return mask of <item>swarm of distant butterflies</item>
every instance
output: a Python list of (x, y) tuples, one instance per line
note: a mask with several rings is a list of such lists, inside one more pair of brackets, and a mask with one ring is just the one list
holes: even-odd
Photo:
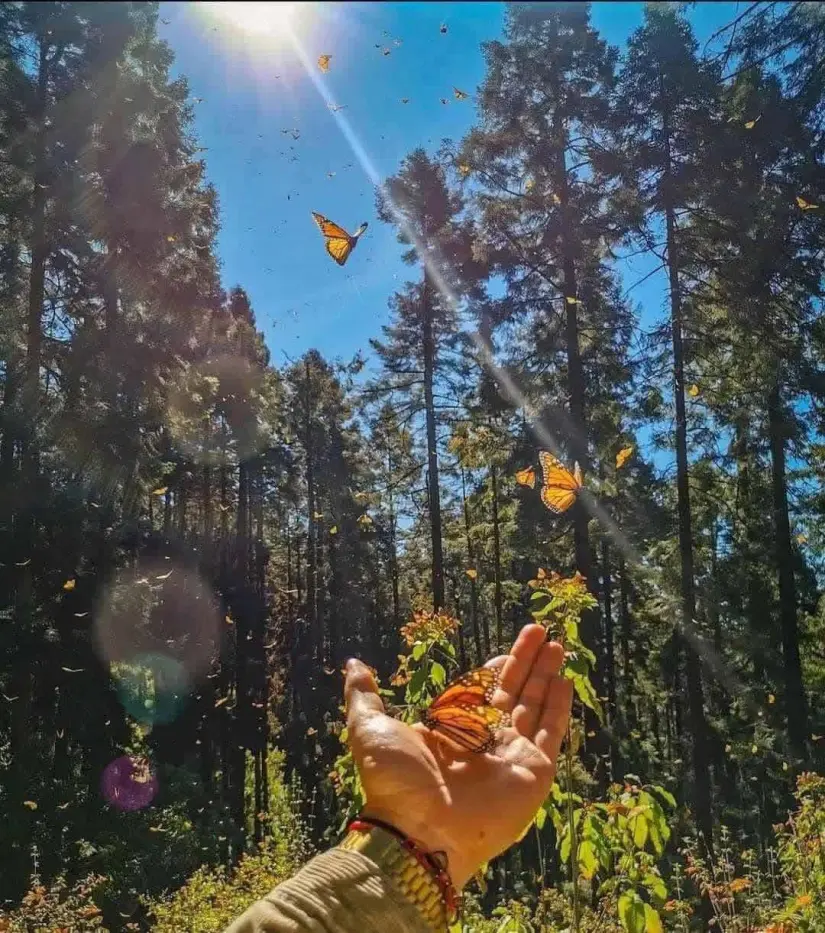
[(355, 232), (351, 235), (343, 228), (317, 212), (312, 212), (312, 216), (324, 236), (326, 251), (339, 266), (344, 265), (357, 244), (358, 240), (368, 226), (368, 222), (363, 222)]

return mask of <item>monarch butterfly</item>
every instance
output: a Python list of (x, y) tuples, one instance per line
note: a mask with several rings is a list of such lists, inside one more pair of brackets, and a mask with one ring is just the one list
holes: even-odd
[(622, 467), (634, 452), (634, 447), (631, 445), (620, 450), (616, 455), (615, 461), (616, 465), (616, 469), (621, 469)]
[(357, 243), (358, 239), (367, 228), (368, 224), (364, 221), (352, 236), (338, 225), (316, 212), (312, 212), (312, 216), (319, 227), (325, 239), (326, 250), (339, 266), (343, 266)]
[(329, 71), (329, 65), (332, 55), (328, 54), (324, 54), (319, 57), (317, 63), (320, 70), (325, 73)]
[(543, 474), (543, 485), (541, 491), (541, 498), (544, 505), (552, 512), (559, 514), (565, 512), (575, 501), (578, 493), (582, 486), (582, 474), (578, 463), (574, 463), (574, 469), (572, 473), (553, 455), (546, 451), (540, 451), (539, 456)]
[(491, 700), (499, 679), (499, 670), (490, 668), (479, 668), (470, 671), (451, 682), (426, 710), (423, 717), (424, 725), (444, 736), (464, 750), (479, 753), (487, 751), (493, 747), (497, 731), (508, 723), (508, 717), (506, 713), (490, 705)]
[(535, 487), (536, 476), (534, 468), (531, 465), (516, 472), (515, 477), (516, 481), (519, 485), (526, 486), (532, 489)]

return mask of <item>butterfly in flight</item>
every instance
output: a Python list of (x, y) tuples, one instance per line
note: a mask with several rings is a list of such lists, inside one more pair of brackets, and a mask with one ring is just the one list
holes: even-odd
[(460, 101), (468, 98), (468, 93), (459, 89), (456, 87), (453, 88), (455, 98)]
[(582, 486), (582, 477), (579, 464), (575, 462), (572, 474), (553, 454), (546, 451), (540, 451), (539, 455), (543, 476), (543, 483), (541, 491), (541, 498), (544, 505), (553, 513), (560, 514), (566, 511), (575, 501)]
[(440, 734), (464, 750), (479, 753), (490, 750), (495, 744), (497, 730), (509, 723), (509, 717), (505, 712), (490, 705), (493, 694), (498, 684), (499, 674), (497, 669), (483, 667), (472, 670), (452, 681), (430, 705), (423, 715), (423, 723), (430, 729)]
[(319, 227), (324, 237), (327, 252), (339, 266), (343, 266), (357, 243), (359, 238), (367, 228), (368, 224), (365, 222), (361, 224), (354, 234), (350, 235), (343, 228), (316, 212), (312, 212), (313, 218)]
[(317, 63), (320, 70), (324, 73), (329, 72), (329, 64), (332, 56), (328, 54), (324, 54), (319, 56)]
[(532, 489), (535, 487), (536, 475), (535, 470), (531, 465), (516, 472), (515, 477), (516, 481), (519, 485), (526, 486)]

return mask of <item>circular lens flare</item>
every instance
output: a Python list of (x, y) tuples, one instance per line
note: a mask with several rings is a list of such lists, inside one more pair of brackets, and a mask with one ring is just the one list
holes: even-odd
[(105, 800), (112, 806), (123, 811), (134, 811), (147, 807), (152, 801), (158, 792), (158, 781), (146, 758), (123, 756), (111, 762), (104, 770), (101, 780), (101, 791)]

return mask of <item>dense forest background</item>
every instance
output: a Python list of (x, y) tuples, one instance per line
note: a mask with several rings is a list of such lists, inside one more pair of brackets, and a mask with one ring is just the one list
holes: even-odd
[[(274, 366), (242, 284), (224, 289), (215, 250), (219, 194), (205, 182), (186, 81), (170, 79), (171, 51), (157, 36), (157, 4), (7, 3), (0, 8), (0, 830), (0, 903), (43, 910), (49, 884), (105, 875), (101, 908), (79, 905), (71, 927), (149, 928), (145, 902), (285, 831), (308, 847), (336, 838), (344, 812), (328, 775), (340, 753), (340, 665), (353, 653), (371, 662), (388, 685), (404, 647), (401, 630), (415, 611), (442, 610), (462, 620), (453, 638), (459, 670), (505, 648), (524, 621), (536, 569), (582, 574), (598, 603), (582, 615), (582, 639), (597, 655), (593, 683), (606, 711), (584, 734), (582, 786), (597, 795), (629, 773), (669, 789), (681, 805), (672, 828), (718, 851), (728, 837), (764, 856), (792, 804), (797, 776), (822, 766), (825, 747), (825, 442), (825, 292), (825, 6), (812, 3), (748, 3), (719, 36), (722, 53), (700, 51), (680, 4), (651, 4), (622, 56), (592, 30), (587, 4), (512, 4), (502, 40), (488, 43), (476, 124), (466, 138), (411, 152), (378, 194), (379, 220), (397, 227), (410, 277), (390, 299), (393, 323), (372, 341), (380, 372), (365, 379), (362, 359), (333, 362), (314, 349), (285, 367)], [(562, 880), (551, 824), (490, 868), (486, 908)], [(582, 465), (585, 490), (571, 510), (554, 517), (514, 474), (537, 463), (540, 448)], [(667, 312), (648, 328), (617, 270), (622, 256), (648, 255), (668, 277)], [(132, 781), (129, 760), (146, 770)]]

